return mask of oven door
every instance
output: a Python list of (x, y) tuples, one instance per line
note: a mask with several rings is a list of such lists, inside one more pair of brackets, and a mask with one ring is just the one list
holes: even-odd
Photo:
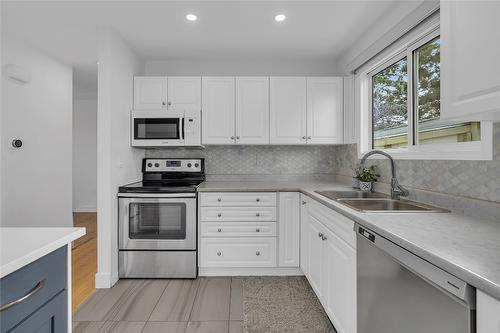
[(153, 198), (119, 197), (119, 250), (196, 250), (196, 198)]
[(131, 124), (131, 142), (132, 146), (184, 146), (184, 115), (180, 113), (165, 114), (165, 111), (132, 111)]

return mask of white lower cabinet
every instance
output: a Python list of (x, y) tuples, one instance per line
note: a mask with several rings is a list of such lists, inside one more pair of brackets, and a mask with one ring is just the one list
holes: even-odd
[(351, 234), (344, 240), (345, 230), (340, 229), (337, 234), (335, 226), (340, 222), (354, 233), (354, 221), (343, 219), (338, 222), (339, 214), (304, 195), (302, 199), (301, 238), (301, 266), (309, 282), (316, 293), (326, 312), (339, 333), (356, 333), (356, 251), (352, 244)]
[(300, 193), (296, 192), (279, 192), (278, 215), (279, 235), (278, 239), (279, 247), (279, 258), (278, 263), (280, 267), (299, 267), (300, 237)]
[(477, 290), (477, 302), (476, 306), (477, 322), (477, 333), (500, 333), (500, 300), (494, 298), (486, 294), (479, 290)]
[(272, 237), (266, 238), (255, 238), (202, 238), (200, 246), (201, 260), (201, 267), (207, 267), (276, 267), (276, 238)]
[(214, 192), (210, 193), (201, 193), (199, 199), (199, 228), (200, 232), (199, 245), (199, 268), (224, 269), (234, 269), (232, 273), (239, 274), (237, 269), (246, 268), (264, 268), (277, 267), (277, 211), (276, 192)]

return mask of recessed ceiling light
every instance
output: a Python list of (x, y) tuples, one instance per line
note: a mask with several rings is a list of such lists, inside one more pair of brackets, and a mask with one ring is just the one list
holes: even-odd
[(187, 14), (186, 17), (187, 20), (190, 21), (195, 21), (197, 20), (197, 16), (194, 14)]
[(286, 18), (287, 17), (283, 14), (277, 14), (274, 19), (276, 20), (274, 21), (280, 22), (284, 21)]

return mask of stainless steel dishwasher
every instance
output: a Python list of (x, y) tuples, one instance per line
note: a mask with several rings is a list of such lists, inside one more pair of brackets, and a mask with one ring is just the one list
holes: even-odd
[(356, 225), (357, 243), (357, 309), (358, 333), (475, 333), (475, 289), (463, 281), (360, 225)]

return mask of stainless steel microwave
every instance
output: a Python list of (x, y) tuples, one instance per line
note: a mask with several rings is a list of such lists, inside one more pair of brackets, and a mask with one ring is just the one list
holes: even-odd
[(201, 116), (200, 112), (186, 111), (145, 110), (131, 110), (131, 145), (135, 147), (183, 146), (201, 146), (201, 128), (200, 120)]

